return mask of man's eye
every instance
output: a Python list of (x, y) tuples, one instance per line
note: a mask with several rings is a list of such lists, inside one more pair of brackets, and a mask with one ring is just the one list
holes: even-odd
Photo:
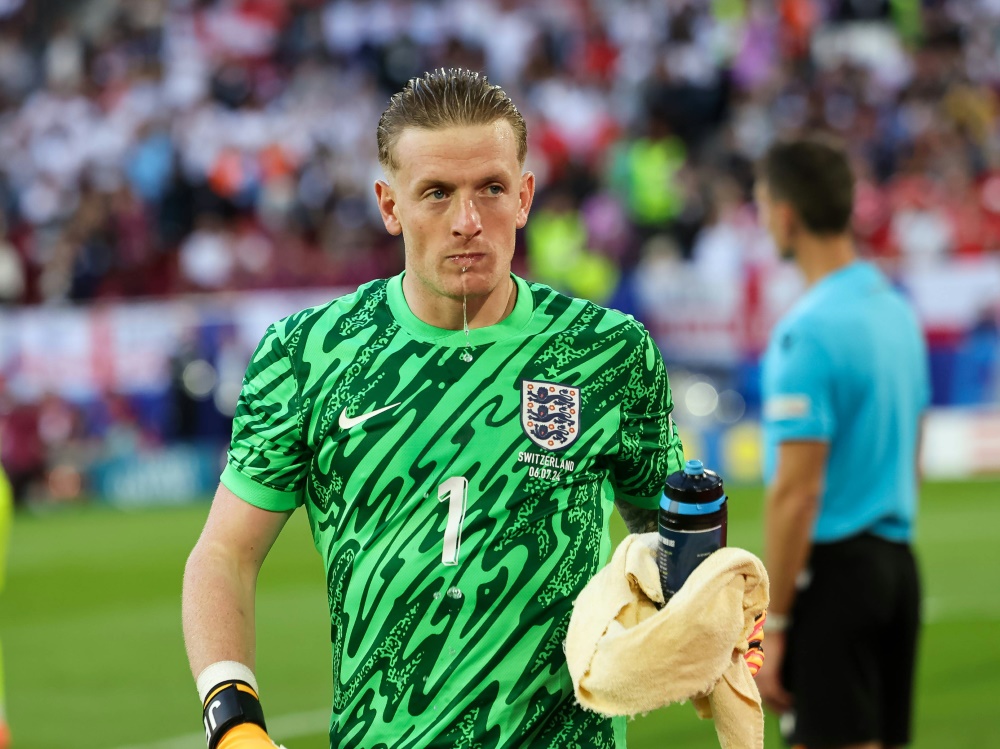
[(500, 185), (492, 185), (488, 188), (491, 195), (499, 195), (503, 193), (503, 187)]
[(436, 200), (441, 200), (446, 197), (446, 193), (441, 189), (437, 189), (430, 193), (431, 197)]

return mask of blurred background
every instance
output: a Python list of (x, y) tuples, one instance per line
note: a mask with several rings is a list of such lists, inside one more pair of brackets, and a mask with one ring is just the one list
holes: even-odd
[[(759, 550), (759, 358), (771, 326), (803, 290), (798, 272), (779, 261), (751, 205), (753, 163), (776, 137), (828, 131), (847, 141), (859, 179), (854, 222), (858, 245), (912, 299), (928, 336), (934, 391), (922, 462), (930, 484), (920, 538), (931, 589), (931, 654), (921, 682), (925, 736), (949, 736), (949, 745), (1000, 746), (1000, 732), (959, 719), (999, 685), (1000, 649), (953, 651), (1000, 621), (1000, 606), (967, 580), (967, 570), (1000, 563), (1000, 446), (1000, 2), (993, 0), (218, 0), (0, 0), (0, 455), (22, 509), (13, 533), (9, 590), (0, 600), (15, 747), (69, 747), (58, 724), (102, 727), (88, 740), (69, 732), (75, 747), (186, 748), (199, 728), (179, 636), (179, 575), (218, 479), (244, 366), (270, 321), (402, 270), (402, 246), (384, 232), (371, 189), (379, 175), (374, 131), (389, 96), (413, 76), (440, 65), (482, 70), (509, 92), (529, 123), (529, 160), (540, 190), (514, 262), (518, 274), (633, 314), (650, 328), (667, 361), (687, 453), (716, 468), (746, 499), (738, 545)], [(285, 713), (322, 725), (329, 692), (322, 574), (303, 531), (296, 545), (284, 541), (261, 590), (288, 610), (262, 623), (261, 638), (290, 639), (289, 622), (311, 621), (317, 648), (262, 664), (288, 676), (287, 694), (313, 684), (305, 708), (285, 694)], [(148, 712), (151, 671), (175, 686), (152, 735), (111, 718), (123, 703)], [(677, 746), (712, 746), (710, 726), (684, 743), (692, 713), (667, 730)], [(80, 654), (99, 651), (85, 632), (122, 656), (83, 667)], [(65, 710), (60, 721), (44, 720), (54, 700)], [(147, 649), (171, 656), (144, 668)]]

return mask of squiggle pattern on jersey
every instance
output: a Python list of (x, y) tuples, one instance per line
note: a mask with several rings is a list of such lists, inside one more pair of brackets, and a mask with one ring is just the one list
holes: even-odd
[[(436, 346), (411, 337), (388, 311), (385, 281), (368, 285), (353, 295), (273, 325), (251, 363), (236, 420), (231, 460), (261, 484), (302, 490), (317, 546), (327, 570), (334, 680), (331, 748), (396, 749), (434, 747), (616, 747), (614, 722), (579, 708), (574, 699), (562, 647), (574, 597), (605, 561), (612, 485), (634, 497), (656, 495), (667, 470), (679, 467), (679, 445), (666, 428), (670, 399), (662, 362), (642, 328), (622, 315), (533, 286), (534, 313), (524, 330), (500, 342), (475, 347), (472, 362), (461, 361), (459, 347)], [(582, 428), (578, 439), (558, 455), (574, 463), (555, 480), (518, 459), (520, 453), (540, 450), (520, 429), (521, 383), (525, 379), (580, 388)], [(452, 476), (468, 481), (458, 565), (442, 565), (442, 549), (452, 498), (439, 499), (439, 487)], [(347, 430), (339, 427), (339, 415), (354, 417), (398, 404)]]

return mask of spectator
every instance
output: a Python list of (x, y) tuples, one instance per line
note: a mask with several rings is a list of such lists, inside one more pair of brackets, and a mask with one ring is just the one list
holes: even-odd
[(21, 260), (16, 248), (7, 240), (4, 215), (0, 214), (0, 305), (12, 304), (20, 301), (25, 291), (25, 275)]
[[(9, 242), (0, 247), (0, 300), (32, 303), (272, 285), (351, 283), (378, 267), (389, 275), (400, 268), (398, 255), (365, 252), (381, 246), (379, 221), (364, 198), (377, 167), (370, 128), (389, 93), (411, 76), (439, 64), (483, 68), (525, 102), (540, 190), (539, 212), (560, 212), (557, 185), (570, 184), (585, 224), (594, 205), (605, 218), (623, 210), (628, 222), (607, 248), (594, 235), (587, 239), (603, 274), (602, 256), (629, 272), (647, 240), (666, 231), (678, 241), (684, 257), (718, 251), (732, 222), (704, 206), (717, 204), (716, 175), (732, 175), (747, 199), (748, 167), (775, 138), (810, 129), (833, 129), (851, 143), (858, 173), (862, 248), (912, 264), (948, 261), (955, 255), (995, 252), (1000, 230), (990, 184), (997, 160), (999, 66), (990, 45), (1000, 17), (988, 4), (943, 0), (922, 10), (917, 3), (859, 5), (808, 0), (734, 3), (531, 3), (503, 0), (430, 6), (410, 0), (389, 4), (338, 0), (297, 3), (210, 2), (124, 4), (104, 20), (85, 2), (75, 9), (77, 24), (56, 13), (30, 35), (19, 32), (20, 5), (10, 5), (0, 36), (0, 174), (14, 199), (0, 201)], [(292, 266), (301, 250), (310, 272)], [(727, 214), (741, 215), (740, 207), (725, 200)], [(927, 202), (937, 190), (950, 199)]]

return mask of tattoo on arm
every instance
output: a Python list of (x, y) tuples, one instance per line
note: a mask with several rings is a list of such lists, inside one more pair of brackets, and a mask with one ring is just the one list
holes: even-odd
[(658, 531), (658, 511), (640, 508), (620, 500), (615, 500), (616, 507), (630, 533), (638, 534)]

